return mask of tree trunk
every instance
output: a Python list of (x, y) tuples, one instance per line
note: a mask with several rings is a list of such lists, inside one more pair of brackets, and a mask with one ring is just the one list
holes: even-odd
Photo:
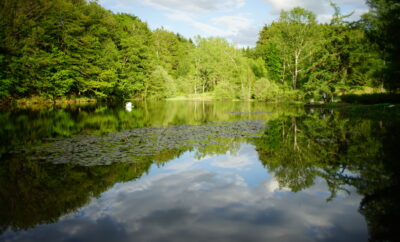
[(293, 144), (294, 150), (299, 149), (298, 147), (297, 140), (297, 131), (298, 133), (296, 118), (294, 117), (293, 116), (292, 120), (294, 124), (294, 142)]
[(295, 64), (294, 68), (295, 68), (292, 78), (293, 91), (294, 89), (295, 91), (297, 87), (298, 73), (299, 73), (298, 68), (298, 63), (299, 55), (297, 52), (295, 55)]

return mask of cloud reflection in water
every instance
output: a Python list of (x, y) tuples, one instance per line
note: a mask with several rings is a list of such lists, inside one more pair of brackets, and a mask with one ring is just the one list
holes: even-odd
[(119, 183), (76, 213), (62, 217), (58, 223), (38, 226), (37, 228), (16, 234), (7, 231), (4, 238), (19, 241), (184, 241), (320, 241), (346, 241), (349, 237), (353, 241), (367, 241), (367, 229), (364, 219), (357, 211), (361, 198), (353, 189), (350, 195), (339, 196), (329, 203), (325, 201), (328, 189), (324, 181), (318, 179), (312, 187), (294, 194), (287, 189), (279, 189), (278, 183), (272, 174), (268, 174), (256, 156), (254, 146), (242, 144), (237, 153), (195, 159), (195, 152), (188, 152), (161, 168), (153, 167), (149, 175), (143, 177), (139, 180), (125, 183)]

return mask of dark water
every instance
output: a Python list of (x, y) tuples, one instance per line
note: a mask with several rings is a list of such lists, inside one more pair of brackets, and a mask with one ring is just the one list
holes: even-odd
[(388, 108), (383, 106), (342, 108), (334, 110), (242, 102), (151, 102), (134, 104), (133, 110), (126, 110), (124, 104), (18, 108), (0, 110), (0, 241), (362, 241), (373, 240), (396, 241), (398, 232), (400, 159), (400, 111), (398, 107)]

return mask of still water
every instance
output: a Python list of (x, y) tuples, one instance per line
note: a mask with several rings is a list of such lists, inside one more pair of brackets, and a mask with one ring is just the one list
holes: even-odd
[(397, 241), (399, 205), (400, 111), (398, 107), (350, 107), (331, 109), (309, 108), (252, 102), (164, 102), (133, 103), (133, 108), (126, 108), (124, 104), (99, 104), (68, 106), (40, 106), (0, 109), (0, 241), (273, 241), (359, 241), (376, 240)]

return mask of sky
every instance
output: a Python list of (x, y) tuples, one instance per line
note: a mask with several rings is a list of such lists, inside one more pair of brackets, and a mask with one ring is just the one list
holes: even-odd
[[(302, 7), (312, 11), (317, 15), (317, 19), (321, 22), (326, 22), (330, 20), (333, 12), (328, 0), (194, 0), (190, 1), (186, 0), (99, 0), (100, 4), (107, 9), (111, 10), (116, 13), (129, 13), (137, 16), (143, 21), (147, 22), (150, 28), (153, 30), (161, 27), (172, 32), (179, 33), (187, 38), (192, 38), (197, 35), (204, 37), (216, 36), (225, 38), (233, 44), (239, 47), (255, 46), (259, 32), (264, 25), (269, 24), (273, 21), (278, 19), (281, 10), (289, 10), (295, 7)], [(341, 9), (342, 14), (354, 13), (348, 20), (358, 20), (360, 15), (368, 11), (368, 8), (364, 0), (337, 0), (335, 1)]]

